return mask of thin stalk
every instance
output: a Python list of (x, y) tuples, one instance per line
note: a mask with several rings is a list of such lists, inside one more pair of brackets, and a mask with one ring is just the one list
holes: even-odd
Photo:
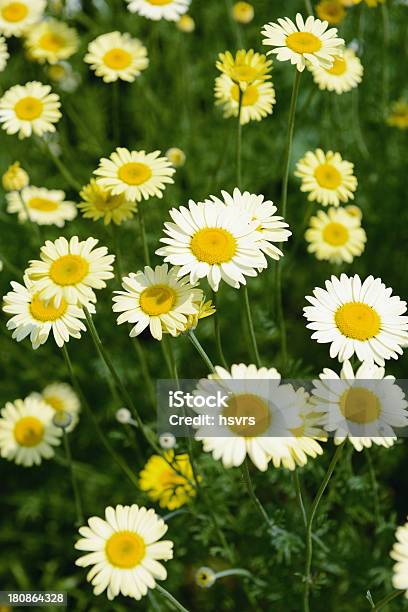
[(404, 591), (402, 590), (398, 590), (393, 592), (386, 596), (377, 603), (373, 608), (373, 612), (378, 612), (383, 609), (386, 605), (396, 598), (404, 593)]
[(261, 363), (257, 344), (253, 322), (250, 307), (248, 289), (246, 285), (243, 286), (244, 304), (244, 309), (248, 328), (249, 332), (250, 343), (257, 367), (261, 367)]
[(151, 376), (150, 371), (145, 352), (140, 341), (137, 337), (131, 338), (133, 348), (138, 358), (141, 369), (143, 380), (146, 387), (147, 394), (149, 399), (150, 403), (154, 406), (156, 402), (156, 396), (154, 384)]
[(209, 357), (199, 341), (196, 336), (193, 330), (189, 330), (188, 334), (187, 334), (189, 339), (201, 357), (203, 361), (207, 367), (211, 372), (215, 372), (215, 368)]
[(303, 606), (304, 612), (309, 612), (310, 610), (309, 602), (311, 579), (311, 572), (313, 548), (313, 541), (312, 532), (313, 522), (320, 502), (332, 475), (343, 450), (345, 444), (344, 442), (339, 446), (338, 446), (334, 454), (314, 500), (311, 509), (307, 522), (306, 531), (306, 555), (305, 568), (304, 583)]
[(144, 257), (145, 265), (150, 266), (150, 257), (148, 243), (146, 234), (144, 214), (144, 209), (143, 211), (144, 203), (140, 202), (138, 206), (138, 215), (140, 230), (142, 245)]
[(214, 332), (216, 345), (219, 359), (221, 364), (224, 368), (228, 369), (228, 365), (223, 352), (221, 337), (220, 325), (217, 306), (217, 293), (212, 289), (212, 299), (214, 306), (216, 310), (214, 314)]
[(240, 84), (237, 84), (238, 90), (238, 105), (237, 128), (237, 133), (236, 156), (237, 188), (241, 189), (242, 182), (242, 130), (241, 117), (243, 94)]
[(113, 240), (114, 248), (116, 259), (114, 269), (117, 282), (120, 288), (122, 281), (123, 273), (122, 258), (121, 253), (117, 228), (112, 221), (111, 230), (111, 236)]
[(293, 472), (293, 477), (295, 488), (296, 496), (301, 513), (302, 518), (305, 528), (307, 528), (307, 516), (304, 504), (303, 499), (300, 481), (298, 471), (296, 468)]
[(270, 530), (274, 527), (271, 520), (262, 504), (256, 494), (249, 471), (248, 460), (246, 457), (242, 465), (242, 471), (243, 479), (245, 483), (250, 497), (256, 507)]
[(55, 155), (47, 141), (43, 140), (48, 153), (51, 159), (57, 167), (61, 174), (67, 182), (74, 190), (78, 192), (82, 189), (82, 185), (73, 177), (71, 173), (65, 165), (57, 155)]
[(214, 577), (216, 580), (220, 578), (232, 576), (243, 576), (249, 578), (254, 579), (254, 576), (247, 570), (240, 568), (233, 568), (231, 569), (222, 571), (215, 573)]
[(21, 192), (19, 190), (18, 194), (20, 201), (22, 205), (28, 221), (34, 229), (35, 232), (38, 240), (40, 243), (43, 241), (42, 238), (41, 231), (38, 224), (32, 219), (29, 210)]
[(389, 91), (389, 61), (388, 54), (390, 35), (390, 30), (388, 10), (385, 3), (380, 6), (381, 11), (383, 38), (382, 70), (382, 108), (383, 118), (385, 118), (387, 114)]
[(113, 110), (112, 114), (113, 124), (113, 139), (116, 147), (120, 145), (120, 84), (119, 79), (113, 83), (112, 90), (112, 104)]
[(312, 4), (310, 0), (305, 0), (305, 7), (308, 14), (309, 15), (313, 15), (313, 11)]
[(65, 344), (62, 346), (62, 351), (66, 364), (67, 368), (73, 384), (74, 389), (81, 400), (81, 402), (91, 419), (96, 432), (102, 443), (115, 462), (122, 470), (126, 475), (132, 485), (138, 487), (139, 485), (137, 477), (133, 472), (115, 451), (104, 434), (100, 426), (93, 413), (76, 376)]
[(171, 604), (173, 608), (181, 612), (188, 612), (190, 611), (186, 608), (172, 595), (157, 582), (156, 583), (156, 587), (155, 587), (160, 594)]
[(9, 269), (10, 272), (18, 277), (24, 276), (23, 275), (23, 271), (18, 269), (14, 264), (12, 264), (1, 252), (0, 254), (0, 261), (4, 264), (5, 268)]
[(373, 463), (372, 460), (371, 455), (369, 451), (372, 449), (368, 449), (364, 454), (367, 460), (369, 470), (369, 474), (371, 482), (371, 486), (373, 498), (374, 512), (375, 524), (378, 530), (381, 521), (380, 516), (379, 500), (378, 489), (378, 484)]
[(82, 525), (84, 521), (83, 517), (83, 513), (81, 499), (79, 489), (74, 470), (73, 462), (72, 457), (68, 435), (65, 428), (63, 430), (63, 441), (70, 475), (74, 496), (76, 511), (78, 525)]

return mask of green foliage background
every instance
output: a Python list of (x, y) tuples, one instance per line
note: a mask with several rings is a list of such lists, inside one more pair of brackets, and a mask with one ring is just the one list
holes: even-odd
[[(254, 0), (255, 20), (243, 28), (229, 18), (229, 2), (193, 0), (191, 10), (197, 26), (193, 34), (181, 34), (172, 23), (150, 21), (128, 13), (123, 0), (86, 1), (84, 12), (67, 20), (81, 33), (81, 47), (70, 63), (82, 79), (75, 93), (60, 92), (63, 114), (55, 141), (60, 147), (63, 161), (81, 184), (87, 183), (101, 156), (108, 156), (117, 145), (149, 151), (177, 146), (185, 151), (188, 159), (161, 201), (151, 199), (145, 207), (151, 254), (155, 249), (169, 208), (235, 187), (235, 121), (223, 119), (213, 100), (216, 54), (242, 47), (263, 51), (260, 32), (262, 24), (305, 10), (302, 0)], [(407, 260), (406, 153), (404, 133), (384, 124), (390, 101), (402, 97), (407, 44), (406, 7), (389, 1), (386, 11), (359, 6), (350, 11), (338, 30), (347, 43), (357, 39), (365, 71), (362, 85), (352, 93), (340, 96), (316, 90), (309, 72), (302, 76), (292, 160), (294, 164), (309, 148), (335, 149), (354, 164), (359, 183), (355, 202), (362, 208), (368, 241), (364, 256), (340, 268), (316, 261), (306, 253), (302, 223), (308, 205), (291, 171), (287, 219), (294, 233), (284, 263), (284, 304), (289, 334), (291, 361), (287, 377), (313, 376), (330, 363), (327, 346), (312, 342), (302, 316), (304, 297), (333, 273), (379, 276), (403, 298), (408, 294)], [(193, 573), (198, 566), (227, 567), (205, 508), (199, 499), (186, 513), (170, 520), (168, 536), (175, 541), (175, 559), (167, 563), (169, 577), (164, 586), (191, 610), (300, 610), (304, 559), (304, 533), (290, 472), (271, 468), (264, 474), (252, 472), (257, 491), (276, 526), (268, 533), (249, 500), (238, 469), (226, 471), (196, 446), (195, 455), (204, 474), (206, 493), (240, 562), (260, 580), (222, 579), (209, 591), (194, 586)], [(364, 595), (369, 588), (376, 602), (392, 589), (390, 552), (396, 524), (406, 520), (407, 449), (403, 440), (390, 450), (376, 448), (357, 455), (348, 447), (319, 513), (315, 531), (323, 544), (315, 545), (313, 611), (360, 612), (371, 608)], [(63, 450), (59, 448), (55, 461), (46, 461), (38, 468), (24, 469), (1, 459), (0, 589), (63, 589), (69, 592), (71, 610), (88, 612), (156, 609), (147, 597), (140, 604), (120, 597), (111, 604), (103, 595), (95, 599), (82, 571), (74, 567), (75, 508)], [(243, 181), (245, 189), (267, 196), (278, 204), (290, 93), (294, 70), (288, 63), (274, 62), (273, 77), (277, 98), (274, 114), (260, 123), (244, 126)], [(84, 413), (71, 441), (86, 515), (102, 515), (106, 505), (139, 503), (150, 505), (145, 495), (125, 481), (95, 436)], [(112, 113), (112, 88), (93, 76), (82, 61), (88, 42), (98, 35), (117, 29), (139, 37), (149, 49), (150, 67), (132, 85), (120, 85), (120, 141), (115, 140), (115, 119)], [(111, 395), (106, 372), (95, 353), (88, 333), (79, 341), (70, 341), (69, 349), (84, 390), (99, 421), (115, 448), (137, 473), (151, 452), (113, 418), (121, 403)], [(2, 313), (0, 331), (0, 404), (39, 390), (52, 381), (68, 379), (60, 351), (51, 341), (34, 353), (29, 343), (12, 342)], [(111, 309), (111, 292), (119, 286), (113, 281), (99, 294), (95, 322), (146, 421), (154, 424), (155, 416), (146, 399), (139, 366), (125, 326), (117, 328)], [(0, 193), (0, 259), (8, 262), (0, 276), (0, 293), (7, 293), (10, 280), (20, 278), (29, 259), (37, 258), (40, 244), (30, 224), (19, 225), (5, 210), (4, 193)], [(0, 172), (18, 158), (29, 172), (33, 185), (64, 189), (73, 201), (79, 199), (34, 139), (19, 141), (0, 132)], [(279, 340), (273, 313), (273, 272), (271, 268), (249, 284), (260, 350), (265, 365), (280, 367)], [(241, 293), (225, 286), (221, 289), (219, 309), (227, 358), (232, 363), (251, 361), (243, 332)], [(11, 61), (0, 77), (0, 90), (35, 79), (48, 83), (47, 69), (26, 59), (19, 39), (10, 39)], [(124, 272), (136, 271), (144, 265), (137, 224), (136, 219), (118, 229)], [(61, 235), (96, 236), (113, 251), (114, 243), (110, 230), (80, 217), (61, 230), (41, 227), (42, 239), (54, 239)], [(182, 378), (206, 376), (207, 372), (185, 337), (174, 342)], [(299, 471), (308, 505), (312, 501), (332, 451), (330, 443), (324, 456)], [(141, 338), (155, 379), (167, 376), (158, 343), (147, 335)], [(211, 356), (216, 355), (211, 320), (201, 322), (197, 333)], [(389, 364), (388, 372), (404, 378), (407, 364), (406, 356)], [(408, 609), (401, 597), (386, 609)]]

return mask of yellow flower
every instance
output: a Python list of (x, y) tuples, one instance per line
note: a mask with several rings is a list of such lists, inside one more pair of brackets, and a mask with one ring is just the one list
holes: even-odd
[(195, 303), (199, 311), (196, 314), (187, 316), (187, 321), (183, 331), (178, 333), (178, 334), (187, 332), (191, 330), (195, 330), (198, 324), (199, 320), (213, 315), (217, 311), (211, 299), (206, 302), (204, 296), (201, 301)]
[(37, 60), (41, 63), (48, 62), (55, 65), (58, 61), (67, 59), (75, 53), (79, 45), (79, 38), (75, 29), (69, 27), (63, 22), (53, 19), (41, 21), (39, 24), (34, 25), (28, 32), (26, 40), (26, 46), (29, 52), (31, 58)]
[(180, 17), (176, 24), (178, 29), (183, 32), (186, 33), (192, 33), (195, 29), (195, 21), (190, 15), (186, 14)]
[(265, 54), (255, 53), (253, 49), (247, 51), (242, 49), (236, 52), (235, 57), (228, 51), (219, 54), (219, 59), (216, 63), (216, 67), (223, 73), (229, 76), (235, 83), (239, 83), (241, 88), (245, 88), (255, 81), (264, 81), (272, 77), (268, 74), (272, 65), (272, 61), (267, 59)]
[(2, 184), (5, 191), (19, 191), (26, 187), (29, 183), (29, 176), (27, 172), (20, 166), (20, 162), (17, 161), (10, 166), (4, 174), (2, 178)]
[(400, 100), (393, 103), (391, 112), (387, 119), (387, 124), (393, 127), (396, 127), (401, 130), (404, 130), (408, 128), (408, 103), (402, 100)]
[(165, 458), (159, 455), (152, 455), (140, 473), (139, 487), (146, 492), (151, 500), (159, 503), (160, 507), (172, 510), (179, 508), (190, 501), (196, 494), (193, 483), (193, 474), (191, 464), (188, 455), (184, 453), (176, 456), (173, 450), (169, 450), (164, 455)]
[(253, 20), (254, 16), (254, 8), (250, 3), (242, 1), (234, 3), (232, 10), (232, 15), (233, 19), (239, 23), (244, 24), (248, 24)]
[(90, 183), (84, 187), (80, 193), (82, 200), (78, 206), (82, 213), (84, 218), (90, 219), (96, 221), (102, 218), (105, 226), (112, 222), (116, 225), (120, 225), (124, 221), (130, 219), (137, 210), (137, 203), (129, 201), (124, 194), (114, 195), (109, 191), (98, 185), (95, 179), (91, 179)]
[(322, 0), (316, 7), (317, 14), (320, 19), (328, 21), (329, 24), (335, 25), (341, 22), (344, 18), (346, 14), (344, 7), (339, 0)]
[(174, 167), (177, 168), (184, 166), (186, 160), (186, 156), (184, 152), (184, 151), (179, 148), (175, 147), (172, 147), (167, 150), (165, 155)]

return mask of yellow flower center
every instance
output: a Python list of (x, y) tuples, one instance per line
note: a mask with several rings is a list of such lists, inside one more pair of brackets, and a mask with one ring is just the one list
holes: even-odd
[(333, 65), (330, 69), (327, 69), (327, 72), (332, 75), (339, 76), (345, 73), (347, 68), (347, 65), (345, 60), (341, 58), (335, 58)]
[(14, 430), (14, 435), (15, 439), (20, 446), (29, 447), (37, 446), (42, 440), (44, 435), (44, 425), (38, 418), (30, 416), (21, 418), (15, 425)]
[(349, 338), (364, 341), (368, 340), (376, 336), (380, 330), (381, 326), (381, 321), (380, 317), (376, 311), (365, 303), (359, 302), (349, 302), (339, 307), (335, 314), (335, 322), (338, 328), (343, 335)]
[[(251, 106), (255, 105), (258, 100), (260, 96), (258, 88), (256, 85), (249, 85), (245, 91), (242, 96), (242, 106)], [(231, 95), (234, 101), (239, 102), (239, 87), (237, 84), (233, 84), (231, 91)]]
[(304, 54), (304, 53), (309, 54), (314, 53), (320, 50), (322, 46), (322, 44), (319, 38), (313, 34), (308, 32), (295, 32), (286, 37), (286, 46), (297, 53)]
[(63, 400), (60, 398), (56, 396), (48, 396), (44, 397), (44, 399), (48, 405), (49, 404), (56, 412), (61, 412), (65, 410), (65, 406)]
[(20, 22), (26, 17), (28, 13), (28, 9), (25, 3), (17, 2), (11, 2), (2, 9), (1, 13), (4, 20), (9, 22), (16, 23)]
[(157, 316), (168, 313), (173, 307), (176, 301), (176, 292), (170, 287), (166, 285), (155, 285), (143, 290), (140, 297), (140, 307), (148, 316)]
[(124, 200), (123, 195), (110, 195), (110, 194), (105, 197), (99, 196), (94, 199), (93, 203), (96, 209), (103, 212), (117, 209), (123, 204)]
[(27, 205), (29, 208), (41, 211), (46, 212), (57, 210), (59, 206), (58, 202), (50, 199), (38, 197), (33, 197), (28, 200)]
[(120, 48), (113, 48), (104, 55), (103, 60), (106, 66), (114, 70), (121, 70), (126, 69), (130, 65), (132, 61), (132, 57), (130, 53)]
[(332, 246), (341, 246), (345, 244), (348, 240), (349, 236), (349, 231), (342, 223), (332, 222), (327, 224), (323, 230), (323, 240)]
[(376, 420), (380, 414), (381, 408), (378, 398), (374, 393), (367, 389), (362, 387), (352, 387), (344, 392), (340, 399), (340, 408), (341, 412), (346, 419), (357, 424), (365, 424)]
[(65, 43), (65, 39), (61, 36), (55, 33), (49, 32), (42, 35), (38, 43), (39, 47), (47, 51), (55, 52), (59, 50), (64, 47)]
[(235, 81), (242, 81), (249, 82), (253, 81), (257, 78), (259, 71), (257, 68), (247, 65), (236, 65), (232, 68), (231, 77)]
[(74, 285), (80, 283), (85, 278), (89, 271), (89, 263), (82, 257), (78, 255), (65, 255), (54, 261), (50, 268), (49, 274), (52, 281), (58, 285), (63, 286)]
[(28, 96), (23, 98), (17, 102), (14, 108), (15, 113), (18, 119), (25, 121), (31, 121), (36, 119), (40, 117), (43, 111), (43, 104), (40, 100), (32, 96)]
[(227, 262), (232, 259), (236, 252), (237, 245), (234, 236), (228, 231), (222, 228), (206, 228), (198, 231), (192, 238), (190, 246), (192, 252), (198, 260), (211, 264), (218, 264)]
[(51, 301), (47, 301), (47, 302), (40, 298), (38, 294), (33, 296), (30, 305), (30, 312), (33, 318), (41, 322), (52, 322), (57, 320), (61, 318), (65, 313), (67, 309), (67, 304), (63, 298), (58, 308), (55, 307)]
[[(236, 434), (243, 437), (254, 437), (262, 435), (269, 427), (271, 420), (270, 410), (267, 403), (258, 396), (254, 394), (247, 393), (232, 396), (228, 401), (228, 407), (223, 409), (222, 414), (225, 417), (234, 417), (235, 424), (228, 426), (231, 431)], [(256, 421), (254, 425), (247, 423), (250, 417)], [(241, 424), (239, 424), (239, 418), (241, 418)]]
[(150, 4), (160, 6), (172, 3), (174, 1), (172, 0), (147, 0)]
[(138, 162), (129, 162), (120, 167), (118, 171), (118, 177), (124, 182), (130, 185), (139, 185), (144, 183), (151, 178), (152, 174), (151, 168), (146, 164)]
[(316, 180), (321, 187), (327, 189), (335, 189), (339, 187), (342, 181), (341, 173), (331, 164), (327, 163), (323, 163), (316, 168), (314, 174)]
[(145, 556), (146, 550), (146, 546), (142, 537), (135, 533), (130, 531), (121, 531), (113, 534), (107, 541), (105, 547), (105, 552), (109, 561), (113, 566), (124, 569), (130, 569), (138, 566)]

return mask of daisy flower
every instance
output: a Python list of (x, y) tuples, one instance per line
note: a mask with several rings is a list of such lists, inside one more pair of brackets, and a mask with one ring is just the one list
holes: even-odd
[(128, 200), (123, 194), (119, 195), (114, 195), (109, 191), (98, 185), (95, 179), (91, 179), (90, 183), (83, 188), (80, 193), (82, 200), (78, 205), (84, 218), (92, 219), (94, 221), (102, 219), (105, 226), (113, 222), (116, 226), (132, 218), (137, 209), (137, 204)]
[(51, 459), (54, 455), (54, 447), (60, 445), (61, 430), (55, 427), (51, 422), (53, 410), (40, 398), (32, 395), (23, 400), (18, 399), (13, 402), (8, 402), (0, 413), (0, 453), (3, 458), (14, 461), (18, 465), (29, 467), (33, 465), (40, 465), (43, 459)]
[(193, 480), (193, 473), (188, 454), (186, 453), (176, 455), (172, 449), (164, 453), (164, 457), (160, 455), (153, 455), (147, 462), (140, 474), (140, 478), (139, 485), (141, 490), (146, 492), (149, 498), (154, 502), (158, 502), (161, 508), (166, 508), (171, 511), (180, 508), (191, 500), (196, 494), (195, 488), (192, 484)]
[(357, 187), (357, 180), (353, 173), (354, 165), (350, 162), (343, 160), (340, 154), (329, 151), (326, 153), (320, 149), (316, 149), (316, 152), (308, 151), (304, 157), (297, 163), (295, 176), (302, 178), (301, 191), (309, 193), (308, 198), (309, 201), (316, 201), (326, 206), (329, 205), (337, 206), (342, 202), (346, 202), (350, 199), (354, 199), (354, 192)]
[(392, 550), (390, 554), (391, 558), (397, 562), (393, 568), (393, 572), (392, 583), (395, 589), (405, 590), (405, 597), (408, 597), (408, 521), (403, 526), (399, 526), (396, 531), (396, 541), (393, 546)]
[(396, 127), (401, 130), (404, 130), (408, 128), (408, 103), (402, 100), (398, 100), (392, 104), (391, 111), (387, 119), (387, 124), (392, 127)]
[(29, 53), (30, 57), (42, 63), (47, 62), (50, 64), (55, 64), (60, 61), (68, 59), (77, 51), (79, 44), (79, 37), (76, 30), (67, 26), (64, 22), (59, 21), (55, 19), (47, 19), (31, 27), (27, 34), (25, 43)]
[(17, 213), (19, 221), (23, 222), (27, 220), (27, 212), (31, 221), (43, 225), (55, 225), (62, 228), (65, 224), (65, 221), (69, 221), (75, 218), (77, 214), (75, 203), (65, 200), (65, 192), (60, 190), (51, 190), (32, 186), (23, 188), (21, 192), (14, 191), (6, 195), (7, 205), (7, 212), (12, 213)]
[(52, 415), (65, 413), (70, 415), (72, 419), (71, 423), (66, 430), (68, 432), (72, 431), (75, 427), (79, 420), (80, 402), (78, 397), (70, 385), (63, 383), (56, 382), (49, 385), (42, 390), (41, 396), (45, 403), (51, 407), (53, 411)]
[(239, 23), (244, 24), (248, 24), (253, 20), (254, 16), (254, 9), (253, 5), (244, 1), (234, 2), (231, 13), (234, 20)]
[(371, 360), (383, 367), (386, 359), (397, 359), (402, 353), (402, 347), (408, 344), (408, 317), (403, 315), (406, 311), (406, 303), (397, 296), (392, 296), (392, 289), (385, 286), (381, 279), (370, 276), (362, 282), (359, 276), (349, 277), (345, 274), (341, 274), (340, 278), (333, 276), (325, 283), (326, 289), (315, 288), (313, 295), (305, 297), (311, 305), (304, 308), (304, 315), (309, 322), (306, 327), (314, 331), (312, 338), (319, 343), (330, 343), (330, 358), (337, 358), (342, 362), (351, 358), (354, 353), (360, 361)]
[(268, 60), (265, 54), (255, 53), (253, 49), (248, 51), (241, 49), (234, 56), (228, 51), (219, 54), (219, 58), (216, 64), (217, 69), (228, 77), (240, 86), (242, 90), (255, 81), (264, 81), (271, 78), (270, 71), (272, 65), (272, 61)]
[(326, 20), (329, 24), (333, 25), (337, 25), (345, 18), (346, 12), (343, 6), (339, 0), (321, 0), (316, 6), (316, 12), (318, 16), (322, 20)]
[(363, 67), (360, 60), (353, 50), (349, 48), (345, 50), (341, 56), (335, 58), (331, 68), (324, 68), (312, 65), (309, 68), (313, 75), (314, 80), (321, 90), (335, 91), (338, 95), (349, 91), (358, 86), (362, 79), (363, 73)]
[(190, 281), (193, 285), (200, 279), (206, 277), (212, 289), (217, 292), (221, 280), (238, 289), (240, 284), (246, 284), (246, 276), (256, 276), (259, 269), (267, 268), (267, 261), (259, 247), (259, 237), (254, 230), (257, 226), (256, 221), (251, 221), (248, 215), (237, 216), (231, 208), (209, 201), (199, 203), (189, 200), (189, 206), (169, 210), (173, 222), (164, 224), (164, 233), (168, 236), (160, 239), (166, 246), (160, 248), (155, 252), (173, 265), (181, 266), (178, 276), (190, 275)]
[(181, 15), (185, 14), (188, 10), (192, 0), (126, 0), (128, 3), (128, 8), (130, 12), (136, 13), (152, 20), (157, 20), (164, 19), (168, 21), (178, 21)]
[(165, 580), (167, 576), (166, 568), (158, 561), (173, 559), (173, 541), (161, 540), (169, 527), (153, 510), (133, 505), (127, 506), (106, 507), (105, 512), (105, 520), (93, 515), (88, 521), (88, 526), (84, 526), (79, 529), (81, 537), (75, 544), (76, 549), (88, 553), (76, 559), (76, 565), (83, 567), (92, 566), (86, 578), (94, 587), (94, 594), (98, 595), (106, 590), (108, 599), (112, 600), (120, 594), (140, 600), (148, 591), (156, 586), (155, 580)]
[(177, 147), (170, 147), (166, 152), (166, 156), (174, 167), (177, 168), (184, 166), (184, 165), (186, 161), (186, 155), (183, 150)]
[(182, 32), (186, 33), (190, 33), (194, 32), (195, 28), (195, 22), (194, 20), (190, 15), (184, 14), (178, 20), (176, 24), (177, 28)]
[(308, 63), (328, 68), (332, 66), (335, 58), (344, 45), (344, 40), (337, 37), (337, 28), (327, 29), (328, 23), (310, 16), (305, 21), (299, 12), (296, 16), (296, 24), (288, 18), (278, 19), (278, 23), (267, 23), (261, 33), (265, 36), (263, 44), (274, 47), (269, 53), (276, 54), (278, 61), (289, 61), (302, 72)]
[[(243, 126), (252, 120), (259, 121), (273, 112), (273, 106), (276, 101), (275, 94), (275, 90), (272, 83), (260, 80), (252, 83), (242, 92), (241, 103), (241, 111), (240, 121)], [(222, 105), (225, 117), (238, 116), (239, 110), (239, 87), (227, 74), (223, 74), (215, 79), (215, 92), (216, 104)]]
[(376, 366), (373, 362), (363, 362), (355, 373), (350, 362), (345, 360), (339, 377), (332, 369), (325, 368), (320, 376), (320, 380), (314, 381), (313, 396), (313, 401), (316, 411), (322, 413), (322, 424), (326, 430), (334, 435), (335, 444), (341, 444), (347, 437), (358, 452), (375, 444), (387, 447), (392, 446), (397, 438), (393, 428), (400, 428), (408, 425), (408, 403), (404, 398), (404, 394), (400, 387), (395, 384), (394, 376), (385, 376), (385, 368)]
[(128, 149), (119, 147), (111, 155), (109, 159), (102, 157), (98, 169), (93, 172), (97, 177), (97, 184), (117, 195), (123, 194), (130, 201), (139, 201), (154, 196), (162, 199), (165, 185), (173, 183), (172, 175), (176, 172), (166, 157), (160, 157), (160, 150), (148, 154), (144, 151), (129, 151)]
[(4, 70), (6, 66), (9, 55), (7, 45), (4, 37), (0, 35), (0, 72)]
[(0, 32), (7, 36), (21, 36), (27, 29), (31, 25), (41, 20), (44, 11), (46, 7), (46, 0), (0, 0)]
[(72, 303), (88, 306), (88, 302), (96, 302), (96, 296), (94, 290), (106, 287), (106, 280), (113, 278), (113, 269), (114, 255), (109, 255), (106, 247), (95, 248), (99, 241), (92, 237), (80, 242), (77, 236), (73, 236), (69, 241), (64, 237), (60, 237), (54, 242), (47, 240), (40, 253), (41, 260), (31, 260), (27, 272), (31, 280), (35, 282), (36, 291), (40, 294), (43, 300), (54, 300), (56, 308), (59, 308), (62, 300)]
[(201, 289), (194, 288), (187, 279), (178, 279), (178, 268), (170, 268), (166, 264), (152, 268), (146, 266), (143, 271), (133, 273), (122, 279), (122, 286), (125, 291), (115, 291), (113, 311), (121, 313), (117, 320), (118, 324), (127, 323), (135, 324), (130, 333), (131, 337), (137, 336), (148, 327), (154, 339), (161, 340), (163, 333), (169, 333), (174, 336), (179, 332), (183, 331), (188, 321), (188, 316), (198, 314), (198, 306), (203, 296)]
[(22, 168), (20, 163), (18, 161), (9, 166), (9, 167), (2, 177), (2, 184), (5, 191), (20, 191), (29, 184), (29, 176), (27, 172)]
[(127, 33), (123, 34), (117, 31), (105, 34), (99, 36), (88, 45), (88, 53), (84, 56), (84, 61), (90, 65), (91, 69), (95, 71), (96, 76), (101, 77), (107, 83), (113, 82), (119, 79), (129, 82), (133, 82), (138, 75), (148, 67), (149, 61), (147, 55), (147, 48), (137, 39), (133, 38)]
[(0, 122), (4, 130), (9, 134), (18, 134), (20, 139), (28, 137), (34, 134), (41, 136), (48, 132), (55, 132), (55, 125), (61, 117), (59, 96), (54, 93), (50, 93), (52, 88), (37, 81), (32, 81), (23, 86), (18, 84), (7, 90), (0, 100)]
[(49, 301), (45, 301), (39, 294), (33, 283), (25, 276), (23, 285), (16, 282), (11, 282), (12, 290), (4, 296), (3, 312), (14, 316), (7, 323), (7, 329), (13, 330), (13, 338), (19, 342), (28, 336), (35, 350), (47, 341), (51, 331), (56, 343), (60, 347), (72, 337), (80, 339), (82, 331), (87, 331), (82, 319), (86, 318), (83, 310), (61, 298), (58, 306)]
[[(197, 413), (210, 415), (217, 424), (217, 435), (214, 437), (214, 426), (209, 427), (205, 425), (198, 428), (195, 436), (197, 440), (203, 442), (203, 451), (212, 453), (214, 459), (221, 460), (225, 468), (237, 467), (243, 463), (247, 455), (259, 470), (266, 471), (269, 462), (276, 453), (282, 455), (285, 438), (291, 436), (290, 429), (301, 426), (299, 411), (302, 400), (291, 385), (281, 385), (281, 376), (275, 368), (268, 369), (264, 367), (259, 369), (254, 365), (234, 364), (229, 372), (220, 366), (215, 367), (216, 372), (199, 381), (195, 394), (203, 398), (216, 395), (218, 391), (229, 396), (226, 407), (219, 406), (212, 408), (204, 404), (203, 408), (193, 408)], [(252, 417), (255, 421), (254, 425), (247, 422), (238, 423), (239, 417)]]
[(364, 230), (361, 226), (361, 217), (354, 216), (348, 213), (347, 209), (340, 207), (336, 208), (330, 207), (327, 212), (319, 210), (316, 215), (311, 217), (308, 228), (305, 233), (305, 238), (308, 243), (307, 251), (314, 254), (318, 260), (325, 260), (335, 264), (339, 264), (343, 262), (352, 263), (354, 256), (360, 256), (364, 250), (367, 238)]
[(206, 200), (206, 203), (214, 202), (219, 205), (228, 207), (234, 216), (243, 214), (249, 216), (252, 222), (257, 223), (253, 233), (258, 240), (258, 248), (264, 253), (275, 260), (278, 260), (284, 254), (274, 243), (286, 242), (292, 233), (288, 228), (288, 224), (284, 222), (282, 217), (275, 215), (277, 208), (272, 201), (265, 200), (263, 195), (250, 194), (248, 191), (241, 193), (239, 189), (235, 188), (232, 195), (225, 191), (222, 191), (222, 199), (212, 196), (210, 200)]

